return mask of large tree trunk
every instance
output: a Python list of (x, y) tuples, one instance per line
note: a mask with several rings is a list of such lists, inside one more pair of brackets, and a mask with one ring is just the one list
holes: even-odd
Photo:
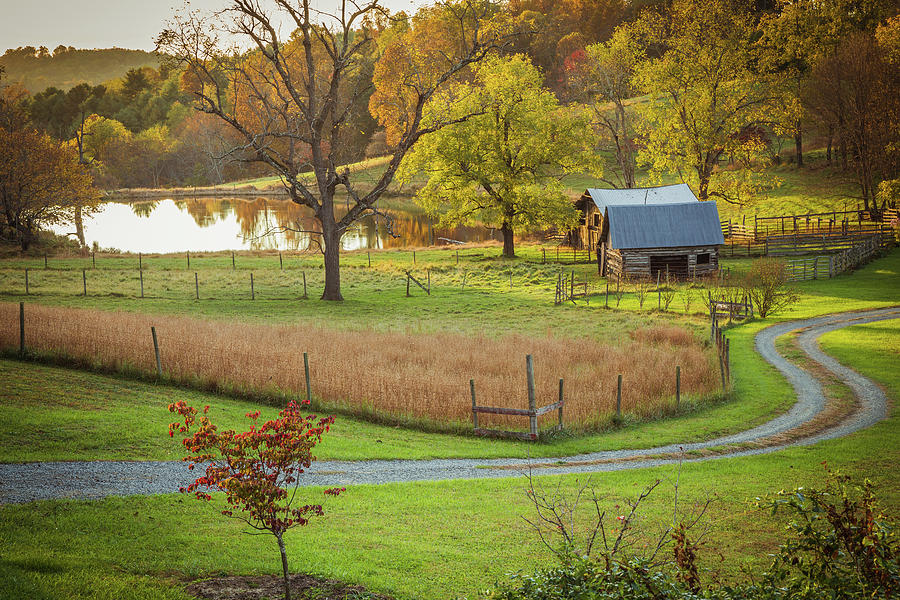
[(341, 235), (337, 230), (332, 213), (330, 212), (322, 218), (324, 253), (325, 285), (321, 300), (343, 301), (340, 286), (340, 245)]
[(506, 221), (504, 221), (500, 230), (503, 236), (503, 256), (509, 258), (514, 258), (515, 256), (513, 230)]
[(285, 596), (285, 600), (291, 600), (289, 573), (285, 547), (282, 534), (275, 533), (276, 538), (278, 543), (282, 561), (283, 573)]
[(75, 211), (74, 220), (76, 228), (76, 235), (82, 248), (86, 246), (86, 242), (84, 234), (82, 206), (76, 206)]

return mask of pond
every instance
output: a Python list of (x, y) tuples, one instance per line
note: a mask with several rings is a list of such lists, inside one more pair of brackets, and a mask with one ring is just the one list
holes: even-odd
[[(251, 199), (212, 197), (200, 198), (104, 202), (100, 211), (84, 220), (85, 237), (88, 244), (128, 252), (163, 253), (187, 251), (202, 252), (233, 250), (315, 250), (320, 236), (314, 232), (321, 230), (310, 209), (285, 199), (260, 197)], [(342, 238), (342, 249), (349, 250), (413, 247), (447, 243), (451, 240), (463, 242), (477, 242), (502, 239), (499, 231), (479, 226), (446, 229), (433, 227), (433, 219), (426, 215), (397, 210), (384, 210), (393, 217), (393, 237), (387, 230), (384, 217), (368, 216), (356, 223)], [(70, 225), (53, 227), (56, 233), (69, 235), (75, 228)], [(345, 214), (346, 206), (338, 209), (338, 218)]]

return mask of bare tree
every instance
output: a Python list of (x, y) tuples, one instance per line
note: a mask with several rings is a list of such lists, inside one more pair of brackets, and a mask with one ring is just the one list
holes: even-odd
[[(234, 153), (249, 155), (249, 160), (266, 164), (278, 175), (293, 201), (310, 208), (321, 227), (325, 272), (324, 300), (342, 300), (340, 281), (340, 239), (353, 223), (369, 214), (379, 214), (375, 202), (385, 192), (404, 156), (419, 138), (449, 123), (421, 124), (422, 111), (437, 90), (498, 46), (498, 34), (484, 25), (496, 7), (490, 0), (447, 0), (428, 10), (450, 30), (453, 44), (437, 48), (427, 61), (428, 70), (406, 69), (398, 82), (406, 110), (391, 158), (372, 186), (365, 191), (351, 181), (350, 171), (340, 168), (347, 126), (374, 85), (363, 67), (379, 51), (373, 39), (388, 13), (378, 0), (338, 0), (334, 12), (317, 9), (319, 3), (303, 0), (230, 0), (226, 9), (214, 14), (179, 12), (157, 39), (157, 50), (174, 58), (186, 71), (184, 81), (191, 87), (199, 110), (217, 116), (239, 133), (244, 143)], [(335, 212), (335, 193), (340, 187), (347, 192), (349, 210), (339, 219)], [(284, 37), (278, 28), (281, 22), (287, 23), (291, 32)]]

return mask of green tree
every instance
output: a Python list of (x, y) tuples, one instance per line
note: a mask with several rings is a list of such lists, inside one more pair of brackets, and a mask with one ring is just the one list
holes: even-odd
[(637, 69), (637, 80), (640, 87), (655, 98), (642, 105), (639, 125), (645, 144), (638, 157), (638, 161), (650, 166), (652, 175), (658, 178), (662, 173), (675, 173), (695, 188), (700, 201), (715, 197), (738, 202), (753, 188), (746, 169), (720, 169), (722, 159), (738, 160), (749, 165), (766, 147), (757, 127), (766, 119), (766, 108), (771, 98), (768, 82), (754, 67), (756, 63), (753, 40), (756, 29), (749, 11), (737, 9), (727, 0), (674, 0), (667, 15), (642, 17), (641, 27), (650, 34), (650, 41), (664, 45), (667, 49), (661, 57), (641, 64)]
[(407, 179), (421, 170), (429, 176), (427, 184), (417, 195), (417, 201), (431, 213), (440, 214), (443, 225), (478, 222), (499, 226), (504, 238), (503, 256), (514, 257), (514, 233), (552, 225), (567, 228), (575, 224), (577, 216), (560, 180), (561, 174), (597, 170), (590, 152), (592, 133), (588, 118), (561, 107), (553, 94), (542, 87), (542, 74), (523, 55), (508, 58), (490, 57), (474, 69), (474, 83), (460, 84), (435, 97), (422, 120), (426, 123), (461, 120), (424, 137), (404, 162), (400, 178)]

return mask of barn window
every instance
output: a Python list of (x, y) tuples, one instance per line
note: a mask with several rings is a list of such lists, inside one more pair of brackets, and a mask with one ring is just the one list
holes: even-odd
[(710, 264), (710, 253), (703, 253), (697, 255), (696, 263), (699, 265), (700, 264)]
[(599, 227), (600, 225), (600, 213), (596, 211), (593, 215), (593, 226), (595, 227)]

